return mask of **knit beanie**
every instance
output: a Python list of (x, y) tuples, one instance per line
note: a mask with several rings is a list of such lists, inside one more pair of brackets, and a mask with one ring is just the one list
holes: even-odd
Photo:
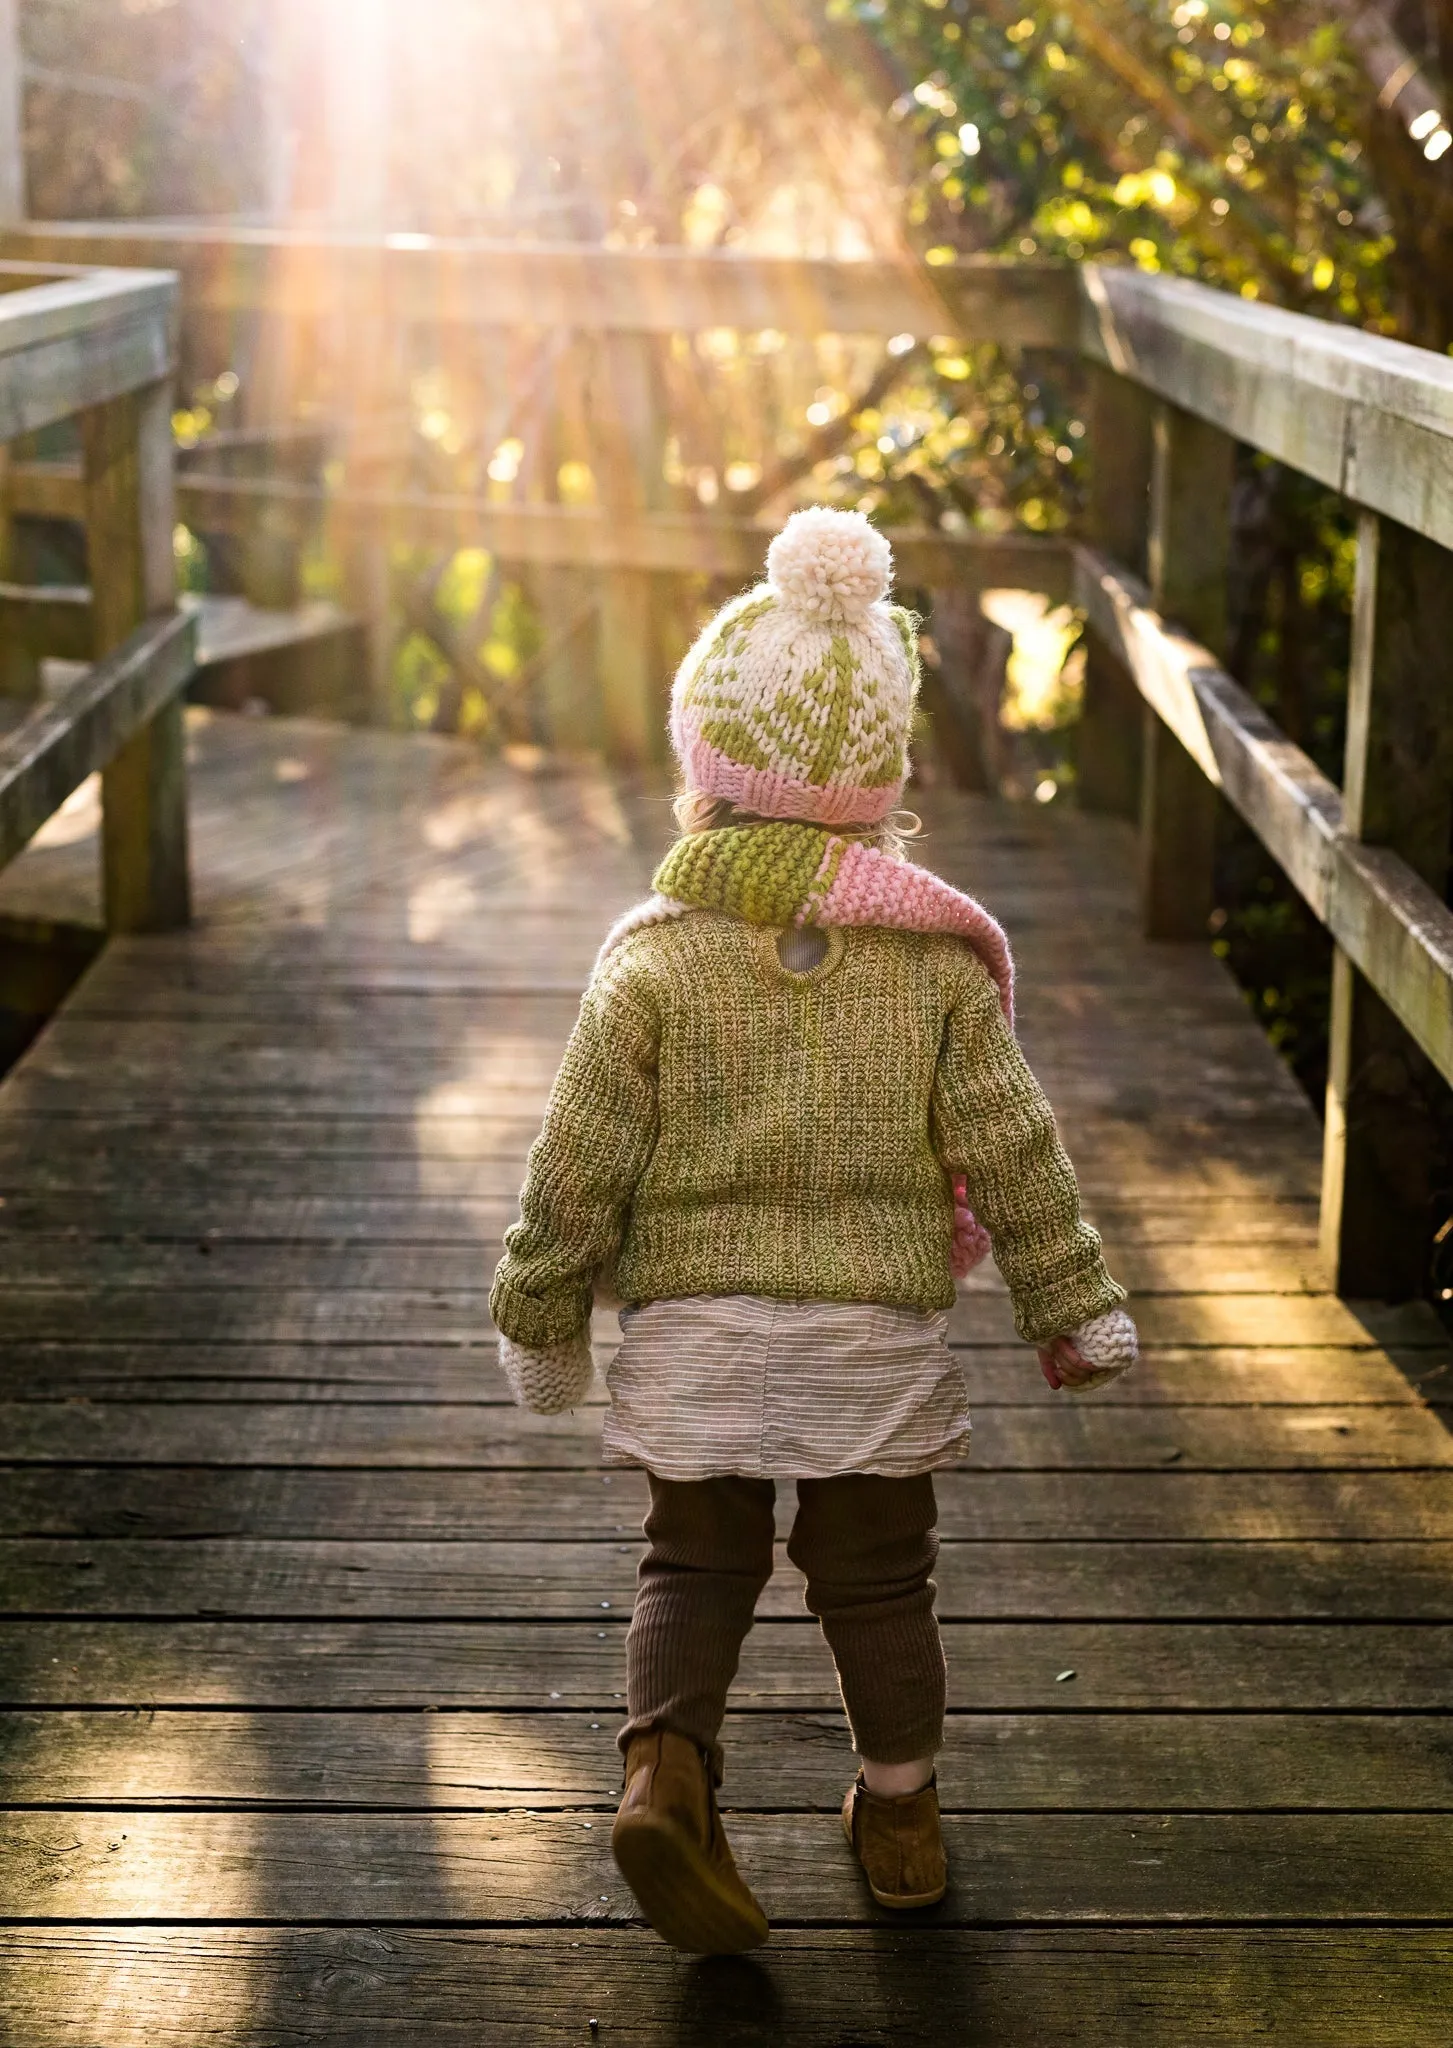
[(899, 802), (908, 771), (907, 745), (918, 678), (916, 622), (906, 610), (887, 601), (893, 563), (889, 543), (860, 512), (811, 507), (794, 513), (767, 550), (767, 581), (728, 603), (706, 626), (681, 664), (672, 692), (671, 735), (686, 784), (762, 816), (837, 825), (878, 823)]

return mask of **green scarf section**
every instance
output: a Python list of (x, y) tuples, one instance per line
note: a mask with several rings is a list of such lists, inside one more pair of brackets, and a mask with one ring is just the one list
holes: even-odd
[(730, 827), (684, 836), (671, 849), (652, 880), (656, 893), (695, 908), (724, 911), (757, 925), (784, 926), (792, 924), (830, 889), (848, 841), (821, 827), (797, 822), (775, 822), (747, 827)]

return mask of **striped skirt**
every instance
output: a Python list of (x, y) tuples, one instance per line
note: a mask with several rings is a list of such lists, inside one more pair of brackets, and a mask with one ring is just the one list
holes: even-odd
[(967, 1453), (970, 1425), (963, 1374), (946, 1346), (947, 1315), (872, 1304), (786, 1301), (737, 1294), (662, 1300), (621, 1311), (622, 1344), (606, 1374), (611, 1403), (602, 1438), (606, 1463), (643, 1466), (664, 1479), (693, 1480), (726, 1474), (775, 1479), (824, 1478), (853, 1471), (901, 1478), (954, 1463)]

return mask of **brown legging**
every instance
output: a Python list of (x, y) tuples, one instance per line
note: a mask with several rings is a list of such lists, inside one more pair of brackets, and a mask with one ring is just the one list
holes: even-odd
[[(941, 1745), (947, 1680), (930, 1575), (937, 1555), (936, 1506), (931, 1475), (899, 1479), (855, 1474), (797, 1482), (798, 1509), (786, 1550), (807, 1579), (806, 1606), (818, 1617), (833, 1656), (856, 1750), (874, 1761), (897, 1764), (933, 1755)], [(684, 1734), (710, 1753), (717, 1781), (722, 1776), (719, 1734), (728, 1692), (759, 1595), (773, 1572), (774, 1482), (732, 1476), (677, 1483), (649, 1475), (651, 1505), (644, 1527), (649, 1546), (639, 1568), (637, 1599), (627, 1641), (628, 1719), (620, 1735), (622, 1749), (633, 1734), (658, 1726)]]

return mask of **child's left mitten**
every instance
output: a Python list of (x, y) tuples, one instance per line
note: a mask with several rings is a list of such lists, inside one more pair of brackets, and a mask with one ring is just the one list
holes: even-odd
[(547, 1415), (559, 1413), (581, 1404), (590, 1389), (593, 1378), (593, 1362), (588, 1332), (583, 1331), (574, 1337), (538, 1347), (519, 1345), (501, 1333), (499, 1340), (499, 1359), (516, 1402), (534, 1412)]
[(1138, 1360), (1138, 1335), (1134, 1321), (1124, 1309), (1117, 1308), (1092, 1318), (1067, 1334), (1068, 1340), (1086, 1363), (1095, 1368), (1092, 1376), (1074, 1385), (1067, 1383), (1064, 1390), (1073, 1393), (1086, 1392), (1109, 1383), (1131, 1368)]

